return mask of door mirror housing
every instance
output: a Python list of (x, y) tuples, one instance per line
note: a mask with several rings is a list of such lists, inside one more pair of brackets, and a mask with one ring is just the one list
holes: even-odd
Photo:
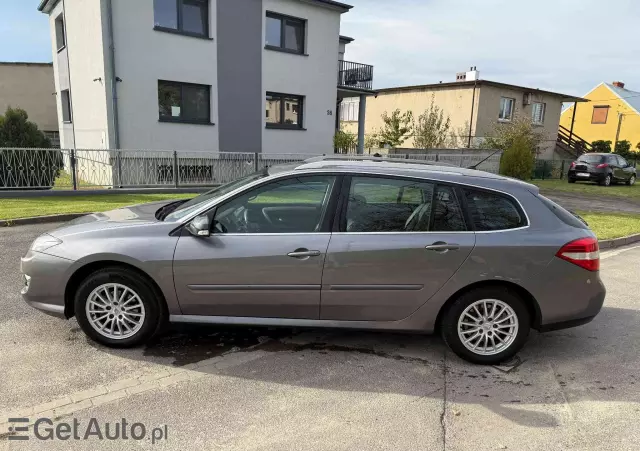
[(204, 214), (196, 217), (185, 227), (193, 236), (200, 237), (210, 237), (210, 220), (208, 215)]

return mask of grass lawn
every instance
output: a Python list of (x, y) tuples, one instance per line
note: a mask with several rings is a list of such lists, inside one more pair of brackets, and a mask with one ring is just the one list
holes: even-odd
[(601, 240), (611, 239), (640, 233), (640, 215), (615, 213), (604, 213), (579, 211), (577, 212), (589, 225), (600, 241)]
[(78, 196), (24, 198), (12, 199), (0, 199), (0, 219), (4, 220), (28, 217), (70, 213), (84, 213), (104, 211), (130, 205), (168, 199), (183, 199), (197, 196), (197, 194), (177, 193), (175, 194), (113, 194)]
[(583, 195), (617, 197), (640, 200), (640, 185), (628, 186), (623, 184), (613, 185), (608, 187), (600, 186), (594, 183), (588, 183), (584, 182), (571, 184), (566, 180), (533, 180), (532, 183), (538, 186), (542, 190), (550, 190), (559, 192), (576, 193)]

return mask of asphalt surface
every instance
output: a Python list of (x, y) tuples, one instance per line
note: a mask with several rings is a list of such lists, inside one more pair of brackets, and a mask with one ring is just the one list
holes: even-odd
[(26, 306), (20, 298), (19, 258), (38, 234), (55, 226), (50, 224), (0, 229), (0, 424), (21, 411), (86, 390), (95, 392), (114, 382), (122, 384), (133, 377), (156, 379), (177, 370), (183, 376), (138, 393), (128, 392), (111, 402), (78, 401), (72, 414), (56, 408), (51, 411), (56, 424), (76, 420), (86, 426), (92, 417), (101, 423), (122, 421), (143, 423), (149, 428), (166, 426), (168, 438), (153, 445), (150, 440), (62, 440), (38, 441), (31, 433), (29, 441), (9, 441), (7, 431), (0, 430), (0, 449), (67, 449), (294, 450), (542, 450), (635, 450), (640, 442), (640, 301), (638, 294), (640, 247), (613, 250), (603, 255), (601, 275), (609, 291), (604, 309), (592, 323), (578, 328), (544, 334), (533, 333), (519, 357), (519, 364), (503, 368), (470, 365), (451, 354), (437, 337), (395, 334), (314, 330), (231, 328), (185, 328), (173, 330), (147, 347), (131, 350), (110, 350), (87, 341), (75, 322), (50, 318)]

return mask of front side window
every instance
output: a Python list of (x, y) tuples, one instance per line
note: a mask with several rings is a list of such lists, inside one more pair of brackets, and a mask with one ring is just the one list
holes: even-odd
[(267, 12), (266, 21), (266, 33), (265, 40), (267, 48), (302, 54), (304, 54), (305, 20), (290, 17), (271, 12)]
[(62, 117), (63, 121), (68, 123), (72, 122), (72, 114), (70, 94), (70, 90), (61, 90), (61, 97)]
[(312, 233), (321, 231), (332, 190), (335, 183), (335, 176), (322, 175), (293, 177), (269, 183), (253, 189), (233, 199), (218, 207), (214, 218), (216, 230), (221, 230), (225, 233)]
[(159, 119), (163, 121), (185, 122), (192, 123), (201, 123), (206, 124), (210, 123), (210, 86), (159, 80), (158, 85)]
[(208, 0), (154, 0), (154, 16), (155, 28), (160, 30), (177, 32), (197, 36), (208, 37), (209, 11), (209, 4)]
[(532, 122), (535, 124), (540, 125), (544, 123), (546, 104), (539, 102), (535, 102), (532, 106)]
[(515, 104), (515, 99), (505, 97), (501, 97), (500, 103), (499, 120), (504, 121), (511, 121), (513, 117), (513, 113)]
[(470, 215), (476, 231), (484, 231), (507, 230), (522, 227), (526, 225), (526, 219), (520, 209), (513, 200), (505, 196), (495, 193), (477, 190), (465, 189), (464, 192)]
[(624, 168), (628, 166), (628, 162), (622, 157), (618, 155), (619, 156), (617, 156), (620, 167)]
[(56, 45), (58, 51), (62, 50), (66, 45), (66, 39), (65, 30), (64, 17), (61, 13), (55, 20)]
[(284, 128), (301, 129), (303, 125), (302, 126), (303, 96), (275, 93), (267, 93), (266, 98), (266, 123), (267, 127), (278, 128)]

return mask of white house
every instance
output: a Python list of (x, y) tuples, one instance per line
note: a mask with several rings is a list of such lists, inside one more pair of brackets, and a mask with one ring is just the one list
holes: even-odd
[(53, 46), (55, 84), (60, 122), (61, 148), (96, 149), (182, 150), (189, 151), (323, 154), (333, 151), (332, 139), (337, 125), (337, 102), (340, 98), (371, 94), (372, 66), (343, 61), (345, 44), (353, 39), (339, 36), (341, 15), (349, 11), (351, 6), (331, 0), (43, 0), (37, 9), (49, 15)]

